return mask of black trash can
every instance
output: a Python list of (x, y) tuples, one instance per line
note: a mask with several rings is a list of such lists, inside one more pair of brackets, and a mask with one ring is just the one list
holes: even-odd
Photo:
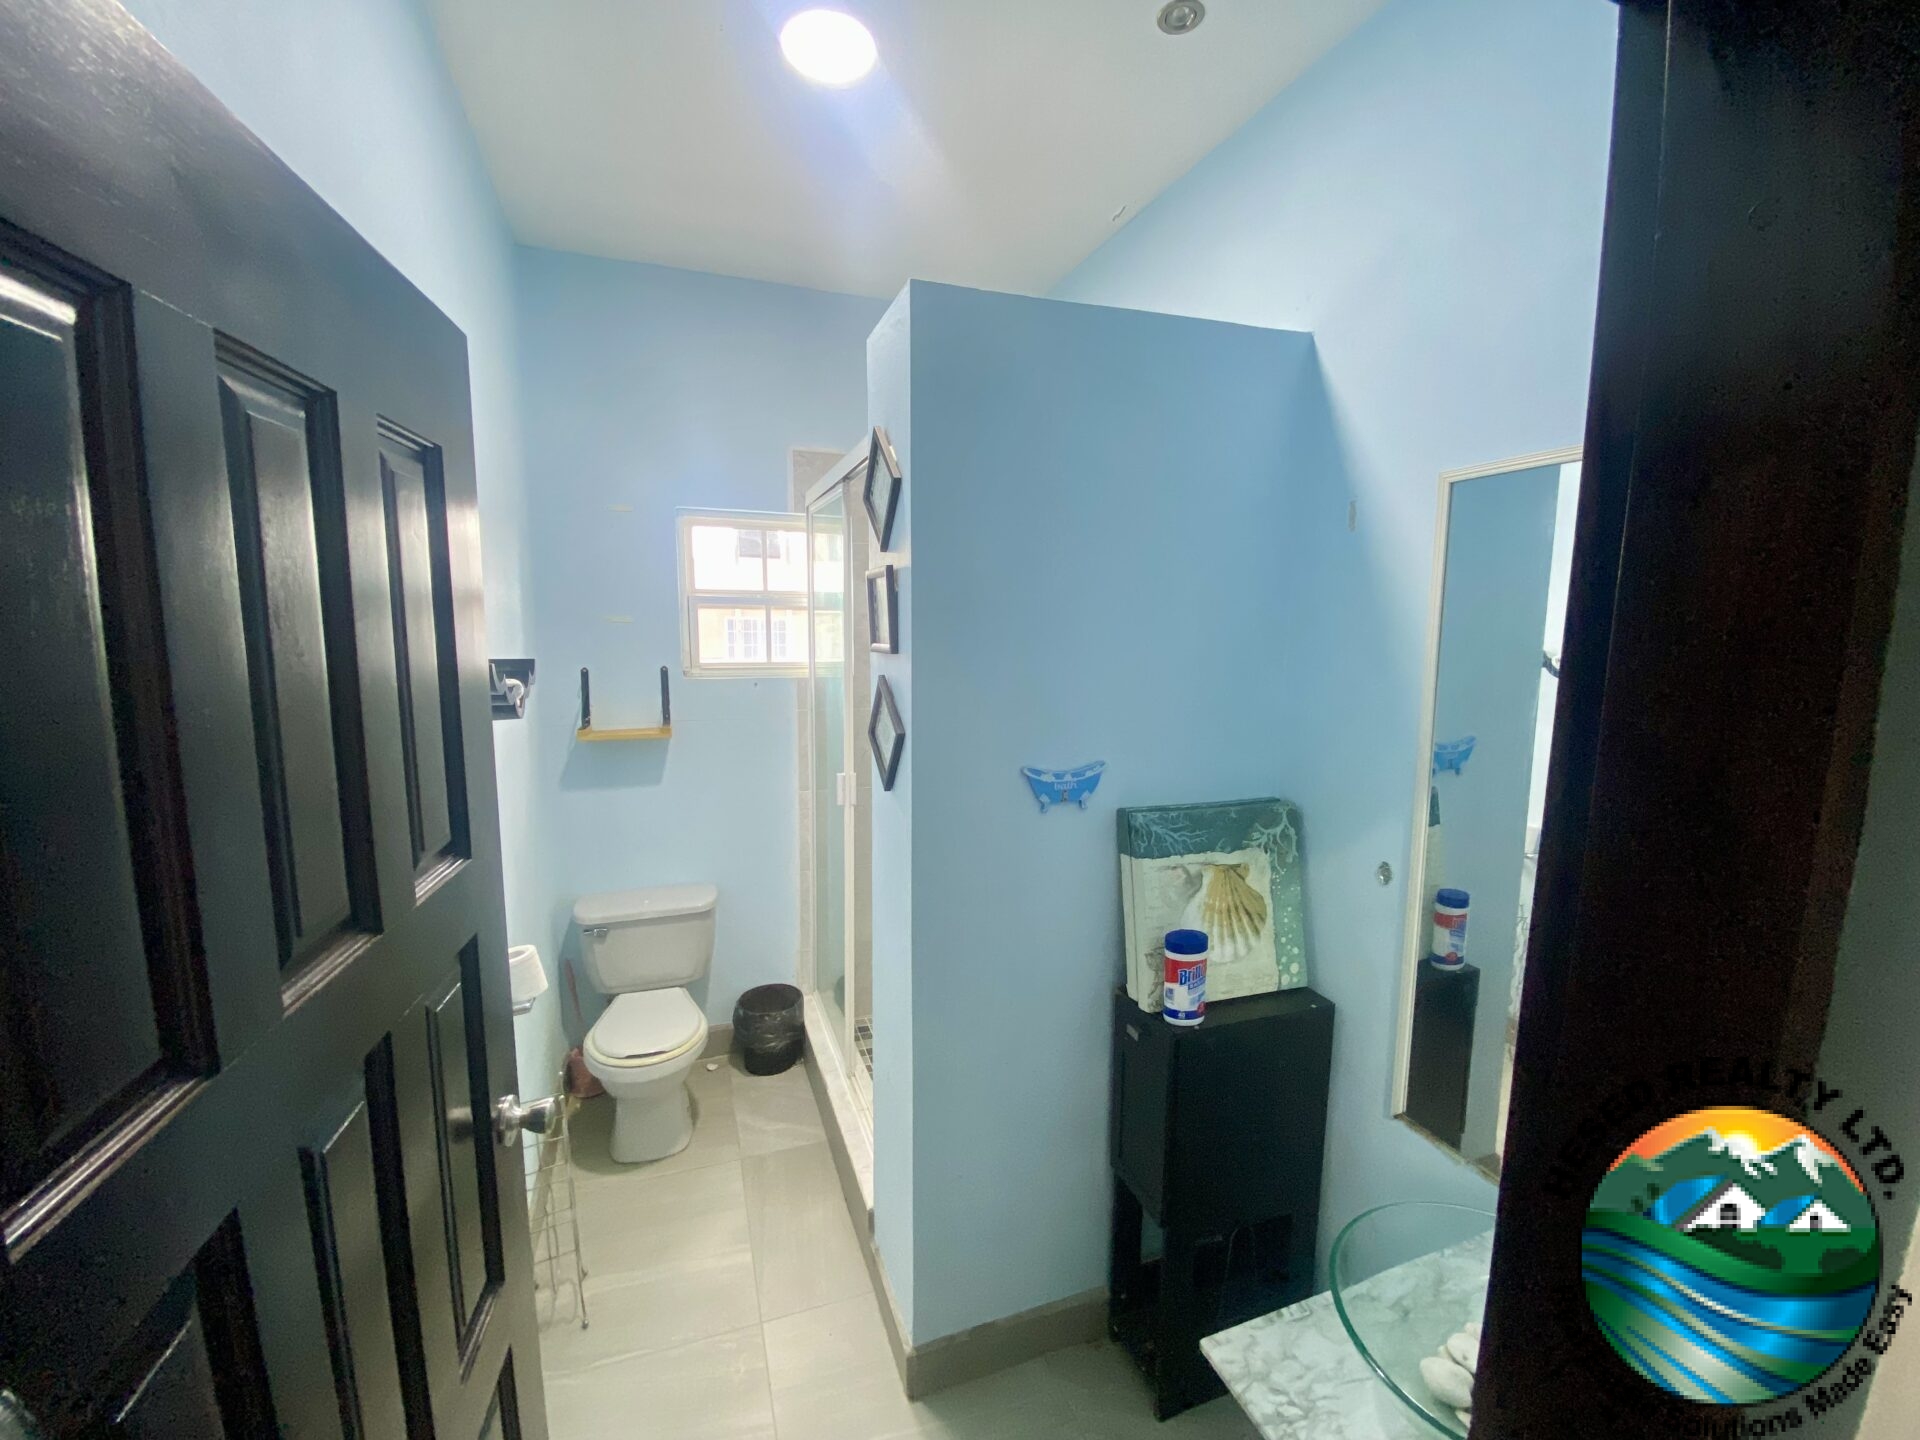
[(755, 1075), (774, 1075), (786, 1071), (802, 1057), (804, 1046), (803, 1004), (801, 991), (791, 984), (769, 984), (751, 988), (740, 997), (734, 1012), (734, 1035), (748, 1073)]

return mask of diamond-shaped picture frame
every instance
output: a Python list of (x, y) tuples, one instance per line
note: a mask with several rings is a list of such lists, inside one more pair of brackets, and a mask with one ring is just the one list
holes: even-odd
[(893, 789), (906, 741), (906, 729), (888, 677), (881, 675), (877, 680), (867, 731), (871, 749), (880, 777), (882, 789), (889, 792)]
[[(897, 456), (884, 427), (874, 426), (872, 433), (866, 474), (862, 489), (863, 504), (880, 552), (892, 549), (893, 533), (903, 481), (903, 477)], [(876, 496), (876, 490), (883, 486), (885, 491)]]

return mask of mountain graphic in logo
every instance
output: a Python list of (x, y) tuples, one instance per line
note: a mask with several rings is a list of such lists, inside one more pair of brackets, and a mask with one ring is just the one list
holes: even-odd
[(1845, 1157), (1799, 1122), (1758, 1108), (1723, 1108), (1691, 1112), (1654, 1127), (1619, 1157), (1595, 1190), (1582, 1237), (1583, 1278), (1589, 1306), (1605, 1338), (1629, 1365), (1654, 1384), (1692, 1400), (1717, 1405), (1748, 1405), (1780, 1399), (1815, 1381), (1853, 1345), (1872, 1309), (1880, 1277), (1881, 1251), (1874, 1209)]

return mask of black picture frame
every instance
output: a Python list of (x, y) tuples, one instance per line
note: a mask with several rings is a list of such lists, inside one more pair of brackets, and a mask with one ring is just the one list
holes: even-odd
[[(862, 490), (863, 504), (880, 552), (892, 549), (893, 533), (903, 481), (903, 477), (897, 456), (884, 427), (875, 426), (872, 431), (867, 468)], [(876, 499), (876, 486), (883, 483), (885, 487), (884, 495)]]
[[(867, 731), (871, 749), (880, 777), (882, 790), (890, 792), (893, 788), (904, 749), (907, 732), (888, 678), (882, 674), (877, 681)], [(886, 741), (881, 738), (881, 727), (884, 718), (890, 733)]]
[(867, 572), (866, 583), (869, 647), (871, 651), (894, 654), (900, 653), (897, 615), (898, 601), (897, 569), (889, 563)]

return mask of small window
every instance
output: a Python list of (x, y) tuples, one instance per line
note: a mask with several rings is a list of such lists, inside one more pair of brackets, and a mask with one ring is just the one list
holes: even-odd
[(805, 517), (792, 515), (713, 513), (680, 516), (679, 577), (683, 616), (683, 672), (690, 676), (753, 675), (804, 676), (807, 666), (807, 551)]
[(1739, 1222), (1739, 1206), (1733, 1202), (1726, 1202), (1721, 1205), (1719, 1211), (1719, 1221), (1722, 1226), (1737, 1226)]

